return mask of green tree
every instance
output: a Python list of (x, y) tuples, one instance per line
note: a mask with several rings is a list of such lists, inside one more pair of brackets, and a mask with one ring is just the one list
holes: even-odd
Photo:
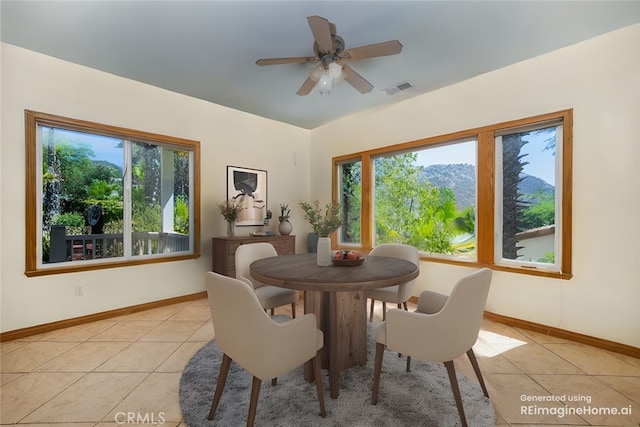
[(465, 224), (464, 214), (456, 210), (455, 196), (450, 188), (439, 188), (421, 179), (423, 167), (416, 164), (417, 153), (407, 153), (396, 156), (376, 159), (375, 164), (375, 212), (376, 244), (394, 242), (409, 244), (428, 252), (449, 254), (453, 252), (452, 239), (456, 236), (470, 231), (470, 227)]
[(518, 223), (518, 231), (524, 231), (536, 228), (555, 224), (555, 195), (546, 193), (536, 193), (534, 199), (538, 202), (530, 204), (532, 205), (524, 210)]
[(361, 182), (361, 162), (347, 163), (342, 165), (342, 193), (339, 200), (343, 210), (344, 225), (341, 229), (342, 236), (341, 240), (344, 242), (359, 242), (361, 237), (361, 191), (362, 187)]
[(522, 200), (518, 189), (519, 185), (523, 178), (522, 172), (525, 165), (529, 163), (522, 160), (528, 154), (521, 154), (521, 149), (528, 141), (524, 140), (523, 137), (529, 135), (529, 132), (521, 132), (503, 136), (502, 150), (503, 166), (503, 227), (502, 231), (503, 235), (502, 256), (508, 259), (516, 259), (518, 255), (517, 251), (522, 248), (517, 246), (517, 240), (516, 235), (519, 230), (518, 223), (521, 213), (526, 207)]

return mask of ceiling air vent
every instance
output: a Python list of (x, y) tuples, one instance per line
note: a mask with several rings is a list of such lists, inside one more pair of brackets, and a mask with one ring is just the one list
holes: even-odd
[(405, 90), (414, 86), (413, 85), (412, 83), (408, 81), (404, 81), (406, 82), (399, 83), (389, 87), (383, 90), (389, 95), (392, 95)]

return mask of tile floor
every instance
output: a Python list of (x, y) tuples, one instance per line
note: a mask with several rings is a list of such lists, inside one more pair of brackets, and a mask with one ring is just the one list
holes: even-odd
[[(178, 390), (181, 371), (192, 355), (214, 336), (206, 298), (64, 329), (24, 339), (1, 343), (1, 389), (0, 423), (36, 426), (115, 426), (125, 424), (127, 413), (140, 414), (148, 424), (183, 426), (178, 400)], [(496, 426), (640, 426), (640, 359), (602, 350), (485, 320), (475, 349), (497, 414)], [(476, 379), (466, 357), (456, 360), (457, 371)], [(562, 414), (563, 403), (527, 399), (562, 399), (570, 407), (579, 408), (584, 414)], [(377, 303), (376, 317), (380, 320), (381, 309)], [(613, 414), (614, 409), (625, 414)]]

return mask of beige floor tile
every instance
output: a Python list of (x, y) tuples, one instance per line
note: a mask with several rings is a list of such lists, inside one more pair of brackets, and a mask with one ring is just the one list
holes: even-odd
[(100, 366), (94, 370), (98, 372), (152, 372), (162, 363), (180, 346), (180, 342), (134, 342)]
[(37, 342), (30, 342), (30, 343), (2, 356), (2, 362), (0, 367), (3, 373), (29, 372), (61, 354), (78, 345), (78, 342)]
[[(500, 353), (516, 366), (524, 372), (530, 374), (585, 374), (582, 370), (558, 356), (541, 345), (536, 343), (531, 342), (523, 346), (512, 348), (506, 348)], [(494, 343), (493, 347), (500, 349), (502, 345)]]
[(21, 373), (4, 373), (0, 374), (0, 386), (2, 386), (9, 383), (22, 376), (27, 374)]
[[(640, 425), (640, 405), (626, 398), (622, 394), (593, 377), (586, 375), (532, 375), (533, 379), (541, 385), (553, 395), (561, 398), (563, 403), (570, 408), (577, 408), (585, 413), (579, 416), (592, 425), (607, 425), (630, 426)], [(613, 411), (619, 411), (623, 414), (614, 414)]]
[(91, 341), (134, 341), (138, 339), (161, 324), (163, 322), (159, 320), (131, 320), (127, 319), (107, 329), (91, 338)]
[[(134, 426), (138, 425), (143, 426), (153, 425), (164, 427), (188, 427), (180, 422), (166, 421), (163, 423), (146, 423), (143, 421), (137, 421), (137, 414), (124, 414), (126, 416), (132, 417), (125, 423), (123, 423), (122, 420), (123, 415), (119, 415), (119, 422), (101, 422), (91, 426), (98, 427), (119, 427)], [(144, 420), (144, 414), (142, 414), (140, 419)], [(23, 427), (22, 425), (19, 427)]]
[(640, 358), (633, 357), (618, 353), (612, 352), (610, 353), (633, 366), (640, 368)]
[(117, 341), (115, 342), (84, 342), (37, 368), (36, 371), (43, 372), (90, 372), (105, 362), (111, 357), (123, 350), (130, 343), (123, 341)]
[(504, 344), (506, 343), (511, 344), (515, 340), (518, 342), (523, 342), (527, 343), (533, 341), (522, 333), (511, 326), (485, 319), (483, 319), (481, 326), (481, 335), (488, 343), (495, 344)]
[(32, 373), (24, 375), (5, 385), (0, 389), (1, 399), (0, 424), (6, 424), (16, 423), (57, 395), (72, 384), (77, 381), (85, 375), (84, 373)]
[(149, 420), (162, 424), (167, 421), (174, 422), (181, 422), (182, 416), (177, 397), (179, 390), (180, 373), (153, 373), (146, 378), (142, 383), (121, 402), (102, 420), (105, 421), (119, 421), (116, 417), (119, 413), (131, 413), (140, 414), (144, 417), (146, 414)]
[(156, 370), (156, 372), (179, 372), (181, 373), (186, 365), (196, 352), (204, 346), (208, 342), (202, 341), (188, 341), (183, 344), (164, 361)]
[(208, 305), (190, 305), (175, 313), (169, 320), (177, 320), (186, 321), (190, 320), (197, 321), (207, 321), (211, 319), (211, 313), (210, 309)]
[(214, 337), (214, 331), (213, 327), (212, 322), (208, 321), (203, 325), (193, 334), (188, 338), (188, 341), (211, 341)]
[(496, 419), (495, 426), (498, 427), (502, 427), (509, 426), (509, 425), (504, 419), (497, 411), (496, 414)]
[[(93, 425), (116, 427), (145, 423), (144, 417), (163, 413), (163, 427), (186, 427), (181, 421), (178, 399), (179, 379), (184, 366), (197, 350), (214, 337), (208, 302), (205, 298), (154, 309), (0, 344), (2, 359), (1, 379), (2, 408), (0, 420), (18, 419), (21, 427), (86, 427)], [(634, 416), (640, 412), (640, 359), (605, 351), (484, 319), (480, 336), (474, 348), (497, 415), (496, 426), (505, 427), (590, 425), (587, 421), (574, 415), (561, 418), (547, 414), (528, 414), (521, 409), (536, 402), (522, 402), (522, 396), (543, 396), (562, 391), (585, 394), (587, 389), (594, 403), (619, 407), (631, 404), (634, 417), (630, 420), (638, 427), (639, 421)], [(465, 354), (455, 361), (457, 372), (478, 381)], [(134, 418), (125, 425), (115, 419), (116, 408), (133, 413)], [(620, 418), (603, 417), (589, 420), (600, 425), (622, 425)], [(373, 324), (380, 324), (383, 310), (378, 302)], [(276, 313), (291, 315), (290, 305), (276, 309)], [(587, 370), (602, 373), (597, 376), (575, 375)], [(297, 314), (303, 314), (302, 301), (297, 304)], [(410, 304), (410, 310), (415, 310), (415, 304)], [(537, 402), (540, 407), (549, 403)], [(79, 371), (65, 373), (67, 369)]]
[(637, 404), (640, 404), (640, 378), (636, 377), (612, 376), (597, 376), (595, 378), (607, 385), (618, 391)]
[(30, 423), (57, 422), (97, 422), (102, 420), (107, 414), (114, 407), (121, 401), (147, 377), (147, 373), (129, 373), (89, 373), (71, 386), (27, 416), (24, 421)]
[(167, 320), (151, 331), (140, 338), (140, 341), (185, 341), (201, 327), (205, 324), (205, 321), (179, 321)]
[(22, 427), (92, 427), (96, 424), (92, 422), (90, 423), (70, 423), (72, 422), (64, 423), (53, 422), (51, 423), (20, 423), (19, 426)]
[(4, 355), (24, 346), (28, 344), (30, 341), (15, 340), (13, 341), (4, 342), (0, 343), (0, 355)]
[(119, 323), (114, 319), (108, 319), (75, 326), (43, 334), (41, 338), (42, 341), (85, 341)]
[(128, 320), (166, 320), (182, 309), (188, 306), (190, 303), (181, 303), (172, 305), (160, 307), (148, 310), (142, 311), (129, 315)]
[(538, 408), (542, 408), (548, 412), (550, 408), (560, 408), (562, 404), (555, 402), (540, 402), (530, 401), (526, 399), (552, 395), (527, 375), (509, 374), (486, 374), (485, 380), (490, 396), (496, 410), (509, 425), (534, 424), (543, 424), (557, 426), (564, 424), (571, 425), (585, 425), (586, 421), (575, 415), (566, 416), (561, 419), (556, 416), (543, 412), (538, 412)]
[(560, 344), (570, 342), (565, 339), (557, 337), (534, 331), (524, 329), (520, 328), (513, 328), (517, 331), (522, 334), (529, 339), (541, 344), (557, 343)]
[(546, 347), (566, 360), (592, 375), (612, 375), (633, 376), (640, 377), (640, 367), (634, 365), (621, 358), (619, 354), (578, 343), (569, 342), (565, 344), (547, 344)]

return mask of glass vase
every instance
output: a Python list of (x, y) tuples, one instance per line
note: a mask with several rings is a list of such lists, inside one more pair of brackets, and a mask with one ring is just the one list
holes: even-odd
[(327, 266), (331, 265), (331, 239), (328, 237), (319, 237), (317, 245), (317, 266)]
[(236, 222), (234, 221), (228, 221), (227, 224), (227, 236), (230, 237), (234, 237), (235, 235)]

